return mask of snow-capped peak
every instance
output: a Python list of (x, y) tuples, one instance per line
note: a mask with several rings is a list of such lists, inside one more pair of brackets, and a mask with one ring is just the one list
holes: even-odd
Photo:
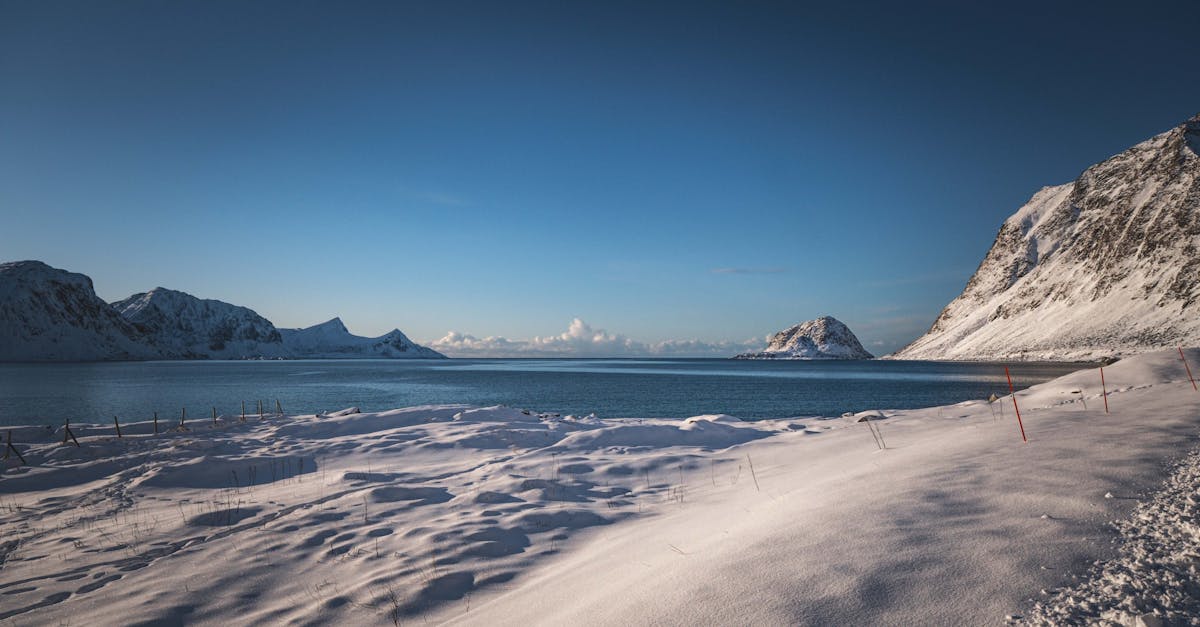
[(271, 322), (250, 309), (215, 300), (198, 298), (184, 292), (159, 287), (145, 293), (134, 295), (113, 304), (117, 311), (149, 336), (156, 345), (168, 347), (174, 352), (191, 357), (241, 358), (248, 357), (287, 357), (280, 333)]
[(351, 334), (340, 317), (335, 317), (327, 321), (304, 329), (303, 330), (313, 335), (321, 335), (340, 338)]
[(822, 317), (795, 325), (777, 333), (770, 338), (767, 348), (763, 352), (738, 354), (736, 359), (870, 359), (874, 356), (864, 349), (859, 341), (845, 324), (830, 316)]
[(141, 333), (95, 294), (91, 279), (84, 275), (54, 268), (39, 261), (20, 261), (0, 264), (0, 339), (0, 361), (73, 361), (151, 359), (170, 356), (145, 340)]
[(377, 338), (370, 338), (352, 335), (338, 317), (323, 323), (302, 329), (281, 329), (284, 343), (296, 356), (319, 358), (355, 358), (371, 357), (394, 358), (445, 358), (440, 353), (414, 343), (397, 329)]
[(95, 291), (91, 279), (85, 275), (54, 268), (40, 261), (32, 260), (0, 263), (0, 273), (5, 279), (0, 285), (0, 298), (7, 299), (16, 293), (21, 287), (37, 283), (53, 282), (91, 291)]

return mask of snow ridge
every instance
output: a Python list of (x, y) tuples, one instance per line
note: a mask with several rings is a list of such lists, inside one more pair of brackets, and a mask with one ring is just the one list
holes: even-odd
[(1072, 183), (1042, 189), (1002, 225), (993, 245), (961, 294), (945, 307), (928, 332), (892, 356), (903, 359), (943, 359), (988, 360), (1005, 359), (1086, 360), (1156, 350), (1200, 341), (1200, 317), (1196, 313), (1200, 289), (1200, 114), (1188, 121), (1087, 169)]
[(186, 293), (159, 287), (149, 292), (137, 294), (112, 304), (114, 308), (125, 318), (139, 328), (155, 345), (189, 358), (240, 358), (249, 356), (268, 357), (290, 356), (280, 333), (271, 322), (250, 309), (215, 300), (198, 298)]
[(767, 348), (762, 352), (738, 354), (734, 359), (872, 359), (873, 355), (864, 349), (859, 341), (846, 325), (831, 316), (824, 316), (817, 319), (798, 324), (777, 333), (770, 338)]
[(38, 261), (20, 261), (0, 264), (0, 361), (83, 361), (149, 359), (171, 356), (148, 342), (141, 332), (95, 294), (91, 279), (84, 275), (58, 270)]

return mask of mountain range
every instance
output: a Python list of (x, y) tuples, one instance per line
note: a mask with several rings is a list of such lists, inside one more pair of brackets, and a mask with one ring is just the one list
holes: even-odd
[(0, 361), (87, 361), (169, 359), (326, 358), (445, 358), (440, 353), (410, 341), (398, 328), (376, 339), (352, 335), (338, 318), (305, 329), (281, 329), (251, 309), (160, 287), (110, 304), (96, 296), (91, 279), (84, 275), (56, 269), (36, 260), (0, 264)]

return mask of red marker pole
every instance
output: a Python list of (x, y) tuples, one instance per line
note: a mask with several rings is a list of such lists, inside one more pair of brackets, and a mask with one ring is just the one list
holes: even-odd
[(1187, 362), (1181, 347), (1178, 347), (1179, 353), (1187, 371), (1188, 376), (1195, 390), (1200, 391), (1200, 388), (1197, 388), (1197, 385), (1190, 371), (1190, 367)]
[(1028, 442), (1023, 428), (1023, 424), (1015, 396), (1015, 392), (1010, 376), (1008, 367), (1006, 365), (1005, 370), (1006, 376), (1010, 390), (1020, 429), (1023, 441)]
[(1109, 411), (1107, 400), (1107, 394), (1105, 380), (1102, 365), (1100, 368), (1100, 372), (1102, 383), (1103, 396), (1106, 414), (1110, 412)]

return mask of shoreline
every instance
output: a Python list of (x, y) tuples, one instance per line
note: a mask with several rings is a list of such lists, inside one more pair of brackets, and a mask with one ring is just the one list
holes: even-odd
[(883, 410), (881, 420), (796, 418), (746, 422), (722, 415), (674, 419), (609, 419), (541, 414), (501, 407), (429, 406), (379, 412), (257, 418), (206, 429), (201, 415), (194, 431), (143, 437), (144, 422), (82, 435), (83, 448), (47, 444), (20, 448), (38, 470), (0, 475), (0, 528), (18, 544), (6, 547), (0, 591), (14, 591), (0, 617), (49, 622), (84, 612), (98, 625), (145, 620), (220, 622), (311, 620), (390, 624), (393, 619), (471, 623), (681, 621), (764, 622), (998, 622), (1027, 610), (1039, 590), (1060, 587), (1094, 561), (1117, 556), (1109, 521), (1126, 519), (1141, 495), (1156, 493), (1166, 477), (1162, 461), (1182, 458), (1197, 445), (1193, 391), (1174, 356), (1162, 354), (1125, 359), (1106, 370), (1113, 413), (1105, 415), (1085, 369), (1017, 393), (1030, 443), (1021, 443), (1010, 407), (1003, 418), (982, 400), (914, 410)]
[[(607, 417), (679, 417), (719, 411), (750, 420), (819, 415), (833, 416), (880, 407), (924, 408), (1007, 392), (1003, 364), (918, 362), (803, 362), (712, 360), (622, 360), (496, 360), (443, 362), (315, 361), (293, 362), (172, 362), (74, 365), (0, 366), (0, 425), (37, 424), (61, 427), (64, 419), (110, 425), (114, 415), (124, 422), (151, 419), (155, 411), (164, 420), (186, 408), (189, 418), (209, 415), (214, 405), (220, 414), (239, 416), (243, 399), (251, 410), (260, 399), (273, 408), (277, 398), (289, 413), (308, 413), (354, 405), (370, 412), (414, 405), (463, 402), (484, 406), (500, 404), (563, 413), (594, 413)], [(1081, 368), (1084, 364), (1024, 364), (1011, 367), (1015, 385), (1020, 389)]]

